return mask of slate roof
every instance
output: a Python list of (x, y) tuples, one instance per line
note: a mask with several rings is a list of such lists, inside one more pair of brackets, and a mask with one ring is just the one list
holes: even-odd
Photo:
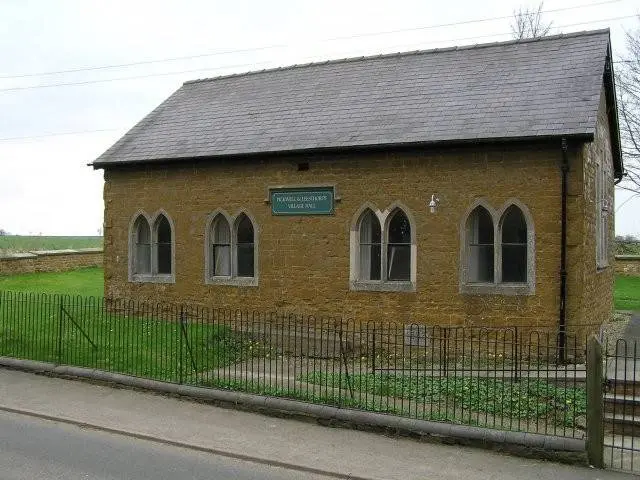
[(589, 140), (594, 133), (609, 43), (609, 30), (599, 30), (528, 40), (348, 59), (281, 68), (187, 82), (92, 163), (96, 169), (118, 164), (205, 157), (236, 156), (266, 153), (482, 140), (499, 140), (564, 136), (582, 136)]

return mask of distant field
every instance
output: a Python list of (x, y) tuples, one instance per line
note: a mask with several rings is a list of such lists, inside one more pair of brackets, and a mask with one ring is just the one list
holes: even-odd
[(53, 250), (68, 249), (91, 248), (103, 247), (103, 237), (99, 236), (26, 236), (8, 235), (6, 236), (0, 236), (0, 254), (4, 253), (23, 252), (35, 250)]

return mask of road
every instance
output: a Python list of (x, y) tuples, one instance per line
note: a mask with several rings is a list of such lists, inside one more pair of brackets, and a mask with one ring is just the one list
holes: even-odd
[[(326, 479), (331, 477), (313, 476), (300, 470), (307, 469), (376, 480), (556, 480), (615, 480), (638, 478), (626, 474), (510, 456), (482, 449), (417, 441), (405, 438), (395, 438), (369, 432), (327, 427), (288, 418), (278, 418), (138, 391), (38, 375), (12, 370), (0, 369), (0, 480), (30, 479), (179, 479)], [(233, 460), (229, 456), (279, 462), (291, 468), (271, 468), (259, 463)], [(175, 442), (192, 448), (168, 447), (165, 442)], [(228, 454), (222, 455), (199, 453), (197, 449)], [(135, 439), (141, 436), (157, 441)], [(94, 429), (79, 428), (90, 424)]]
[(181, 479), (230, 479), (247, 480), (251, 479), (290, 480), (305, 478), (317, 480), (325, 480), (330, 477), (316, 475), (254, 463), (133, 438), (0, 411), (0, 480), (41, 480), (64, 479), (106, 480), (139, 479), (143, 480)]

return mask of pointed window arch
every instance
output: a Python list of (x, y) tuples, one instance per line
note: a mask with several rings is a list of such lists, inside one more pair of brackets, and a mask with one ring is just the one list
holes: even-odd
[(535, 240), (532, 217), (527, 207), (517, 199), (510, 199), (505, 203), (503, 208), (497, 211), (492, 209), (484, 200), (477, 200), (464, 219), (461, 228), (461, 260), (460, 293), (512, 295), (531, 295), (535, 293)]
[(396, 209), (392, 214), (388, 225), (387, 240), (387, 279), (391, 281), (409, 281), (411, 273), (411, 226), (408, 218), (402, 209)]
[(381, 254), (382, 238), (380, 222), (375, 214), (372, 210), (367, 208), (361, 216), (359, 223), (358, 236), (359, 234), (359, 257), (358, 255), (359, 265), (358, 278), (361, 280), (381, 280)]
[(222, 214), (218, 214), (214, 219), (211, 225), (211, 234), (209, 238), (211, 239), (210, 271), (212, 276), (218, 276), (227, 277), (231, 276), (231, 230), (228, 220)]
[(154, 249), (155, 269), (157, 274), (164, 275), (170, 275), (172, 272), (172, 251), (173, 245), (172, 236), (172, 230), (170, 222), (164, 214), (160, 214), (155, 223), (153, 245)]
[(502, 282), (516, 282), (523, 283), (527, 282), (528, 247), (527, 223), (522, 211), (516, 205), (510, 205), (505, 212), (501, 220), (501, 278)]
[(477, 206), (470, 214), (468, 218), (466, 227), (467, 231), (468, 253), (467, 262), (468, 260), (468, 280), (471, 282), (494, 282), (494, 227), (492, 218), (487, 209), (482, 206)]
[(255, 256), (254, 228), (250, 219), (247, 215), (243, 213), (238, 218), (236, 222), (235, 235), (235, 247), (236, 269), (236, 273), (238, 277), (248, 277), (250, 278), (254, 276), (254, 260)]
[(133, 236), (134, 234), (133, 269), (133, 274), (151, 274), (151, 231), (149, 223), (143, 214), (139, 214), (134, 223)]
[(149, 217), (145, 212), (139, 211), (132, 219), (129, 241), (129, 282), (171, 283), (175, 282), (174, 269), (174, 257), (175, 243), (173, 223), (167, 214), (163, 212), (158, 213), (155, 217)]
[(258, 256), (258, 229), (255, 221), (249, 213), (242, 211), (232, 217), (222, 210), (216, 210), (208, 218), (205, 234), (205, 283), (209, 284), (247, 286), (258, 286), (257, 260)]
[(409, 210), (397, 201), (386, 210), (380, 213), (372, 204), (366, 203), (354, 215), (350, 229), (350, 289), (355, 290), (380, 291), (416, 291), (416, 259), (415, 224)]

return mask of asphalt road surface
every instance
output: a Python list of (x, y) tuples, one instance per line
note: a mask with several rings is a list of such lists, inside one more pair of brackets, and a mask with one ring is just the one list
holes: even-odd
[(225, 457), (99, 431), (7, 412), (0, 412), (0, 480), (19, 480), (81, 479), (96, 480), (151, 479), (155, 480), (172, 479), (186, 480), (195, 479), (233, 479), (244, 480), (255, 479), (286, 480), (301, 479), (326, 480), (331, 477), (322, 476)]

